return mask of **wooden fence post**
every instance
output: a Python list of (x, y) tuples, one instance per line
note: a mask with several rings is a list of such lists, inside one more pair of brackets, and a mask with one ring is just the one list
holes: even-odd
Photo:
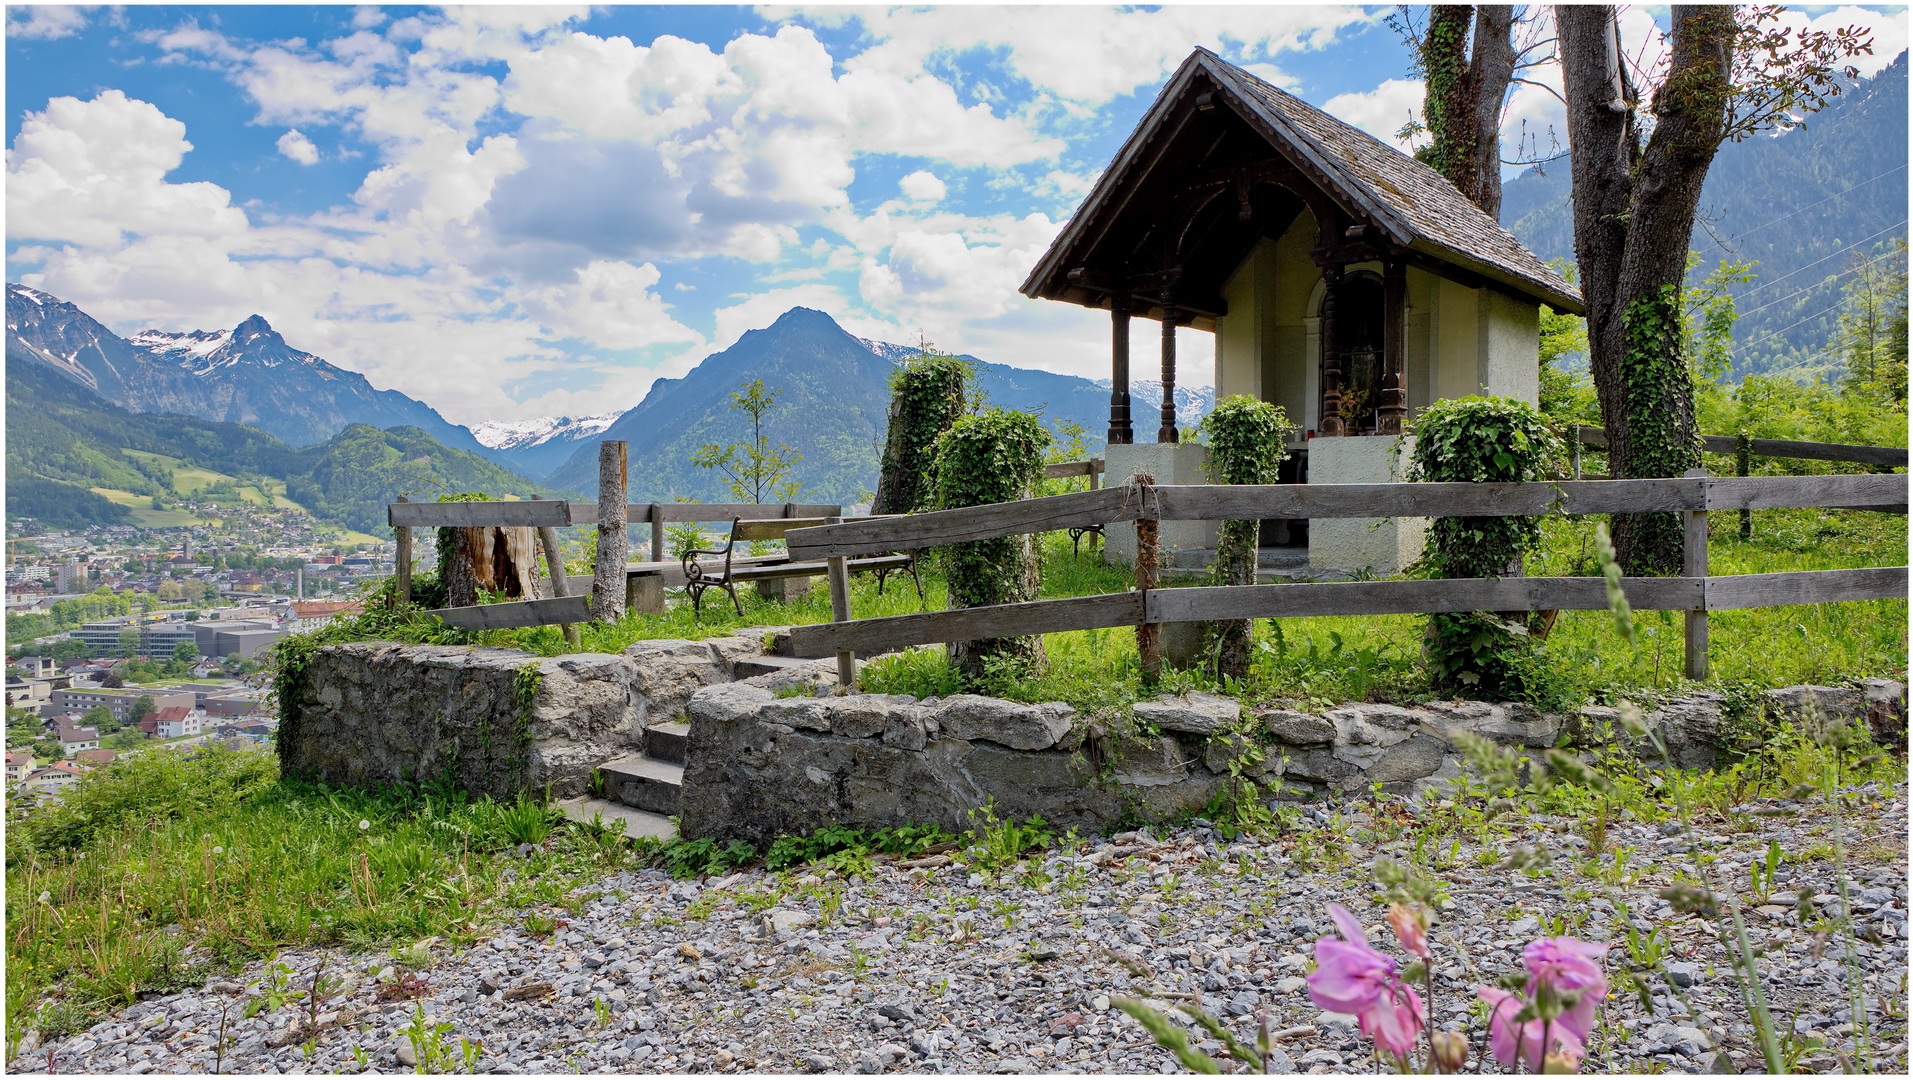
[[(1683, 577), (1706, 578), (1709, 572), (1708, 541), (1708, 512), (1704, 509), (1684, 512)], [(1709, 626), (1707, 609), (1685, 611), (1685, 674), (1688, 679), (1699, 681), (1709, 678)], [(1685, 476), (1691, 478), (1706, 478), (1705, 468), (1686, 471)]]
[(1129, 487), (1140, 498), (1139, 513), (1135, 523), (1137, 551), (1134, 571), (1137, 589), (1143, 594), (1145, 621), (1137, 626), (1136, 635), (1142, 679), (1145, 686), (1153, 686), (1158, 678), (1161, 666), (1161, 627), (1147, 620), (1148, 593), (1160, 585), (1159, 520), (1152, 499), (1153, 474), (1138, 472), (1129, 477)]
[[(394, 606), (403, 606), (409, 604), (411, 595), (411, 583), (413, 552), (412, 528), (408, 526), (396, 526), (395, 531), (396, 550), (395, 557), (396, 583)], [(403, 503), (410, 502), (406, 496), (399, 496), (398, 502)]]
[[(847, 557), (830, 555), (827, 559), (827, 577), (830, 594), (833, 622), (848, 622), (851, 618)], [(840, 650), (837, 654), (838, 684), (835, 693), (840, 696), (848, 694), (854, 689), (856, 674), (854, 652)], [(842, 516), (829, 516), (825, 524), (834, 525), (842, 523)]]
[(601, 441), (598, 510), (598, 532), (594, 565), (592, 616), (595, 621), (616, 623), (622, 616), (626, 607), (627, 571), (629, 541), (626, 530), (628, 519), (628, 444), (624, 441)]
[[(1750, 477), (1752, 452), (1752, 437), (1747, 431), (1743, 430), (1738, 433), (1736, 440), (1736, 474), (1741, 477)], [(1739, 511), (1739, 536), (1742, 541), (1750, 540), (1753, 533), (1752, 509), (1744, 508)]]
[(663, 561), (665, 548), (665, 526), (661, 505), (653, 502), (649, 507), (651, 531), (651, 561)]
[[(537, 533), (546, 558), (554, 597), (559, 598), (570, 596), (569, 588), (560, 539), (555, 527), (540, 527)], [(581, 643), (579, 632), (575, 624), (564, 624), (561, 628), (567, 643), (575, 646)]]

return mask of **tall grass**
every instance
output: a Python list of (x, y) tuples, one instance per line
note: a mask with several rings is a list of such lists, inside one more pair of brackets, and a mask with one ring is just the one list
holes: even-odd
[[(269, 756), (209, 748), (188, 756), (161, 749), (116, 763), (70, 789), (60, 804), (10, 819), (6, 847), (7, 1021), (10, 1042), (30, 1027), (53, 1033), (82, 1027), (90, 1010), (133, 1003), (141, 994), (177, 991), (289, 946), (338, 945), (364, 949), (439, 936), (458, 943), (472, 942), (507, 907), (560, 896), (568, 885), (621, 857), (621, 847), (593, 843), (574, 830), (558, 832), (522, 859), (508, 856), (521, 837), (523, 808), (470, 800), (447, 787), (373, 793), (280, 781)], [(181, 798), (195, 789), (222, 793), (210, 798)]]

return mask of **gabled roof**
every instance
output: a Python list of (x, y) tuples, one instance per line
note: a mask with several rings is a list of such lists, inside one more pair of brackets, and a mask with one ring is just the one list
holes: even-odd
[(1177, 70), (1108, 169), (1023, 285), (1025, 295), (1038, 296), (1046, 282), (1068, 270), (1059, 263), (1076, 246), (1096, 212), (1112, 199), (1197, 77), (1205, 74), (1225, 99), (1309, 173), (1323, 181), (1332, 196), (1380, 228), (1396, 244), (1451, 263), (1560, 310), (1578, 314), (1585, 310), (1578, 290), (1431, 167), (1199, 47)]

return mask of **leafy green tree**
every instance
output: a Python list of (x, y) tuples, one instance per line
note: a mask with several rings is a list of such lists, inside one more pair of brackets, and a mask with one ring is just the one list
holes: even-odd
[[(959, 419), (935, 444), (937, 506), (947, 509), (1026, 499), (1042, 478), (1044, 456), (1051, 438), (1035, 415), (994, 409)], [(1035, 600), (1040, 589), (1041, 569), (1034, 537), (1026, 535), (956, 544), (944, 550), (950, 606), (955, 609)], [(1040, 636), (952, 642), (947, 654), (967, 686), (981, 688), (1000, 676), (1017, 676), (1038, 668), (1046, 660)]]
[(182, 641), (176, 645), (172, 655), (172, 662), (183, 667), (190, 667), (198, 661), (201, 655), (196, 645), (192, 642)]
[(934, 351), (926, 342), (919, 356), (898, 366), (890, 375), (891, 403), (879, 481), (872, 505), (872, 513), (909, 513), (920, 509), (933, 498), (932, 470), (936, 440), (973, 407), (973, 366), (960, 358)]
[(82, 717), (82, 725), (94, 727), (104, 735), (120, 729), (123, 725), (114, 716), (111, 710), (103, 705), (96, 705), (85, 713)]
[(776, 406), (776, 399), (783, 391), (766, 389), (762, 380), (758, 379), (743, 384), (743, 391), (731, 394), (734, 410), (745, 413), (750, 419), (751, 441), (727, 445), (705, 444), (694, 453), (691, 460), (696, 466), (715, 470), (725, 477), (728, 490), (738, 501), (760, 505), (775, 502), (795, 501), (801, 493), (803, 485), (788, 478), (791, 470), (803, 455), (788, 444), (771, 445), (764, 420)]
[(127, 722), (128, 726), (137, 726), (141, 720), (157, 711), (153, 699), (148, 695), (140, 695), (129, 709)]

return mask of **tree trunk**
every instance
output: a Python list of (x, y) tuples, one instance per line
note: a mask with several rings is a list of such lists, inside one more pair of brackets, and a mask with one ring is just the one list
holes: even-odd
[[(1426, 87), (1424, 116), (1433, 141), (1424, 156), (1470, 200), (1498, 220), (1501, 200), (1499, 129), (1503, 100), (1513, 75), (1515, 56), (1511, 39), (1514, 8), (1508, 5), (1433, 5), (1420, 56)], [(1470, 49), (1470, 19), (1473, 23), (1473, 41)]]
[[(1557, 6), (1570, 142), (1576, 248), (1588, 318), (1591, 369), (1609, 440), (1610, 472), (1617, 478), (1678, 476), (1701, 463), (1693, 387), (1682, 345), (1681, 295), (1687, 252), (1702, 183), (1725, 130), (1731, 51), (1737, 28), (1731, 7), (1674, 7), (1669, 72), (1653, 100), (1656, 127), (1643, 150), (1628, 99), (1631, 95), (1612, 34), (1613, 7)], [(1676, 514), (1614, 515), (1612, 532), (1621, 564), (1628, 574), (1679, 572), (1682, 553), (1682, 526)]]

